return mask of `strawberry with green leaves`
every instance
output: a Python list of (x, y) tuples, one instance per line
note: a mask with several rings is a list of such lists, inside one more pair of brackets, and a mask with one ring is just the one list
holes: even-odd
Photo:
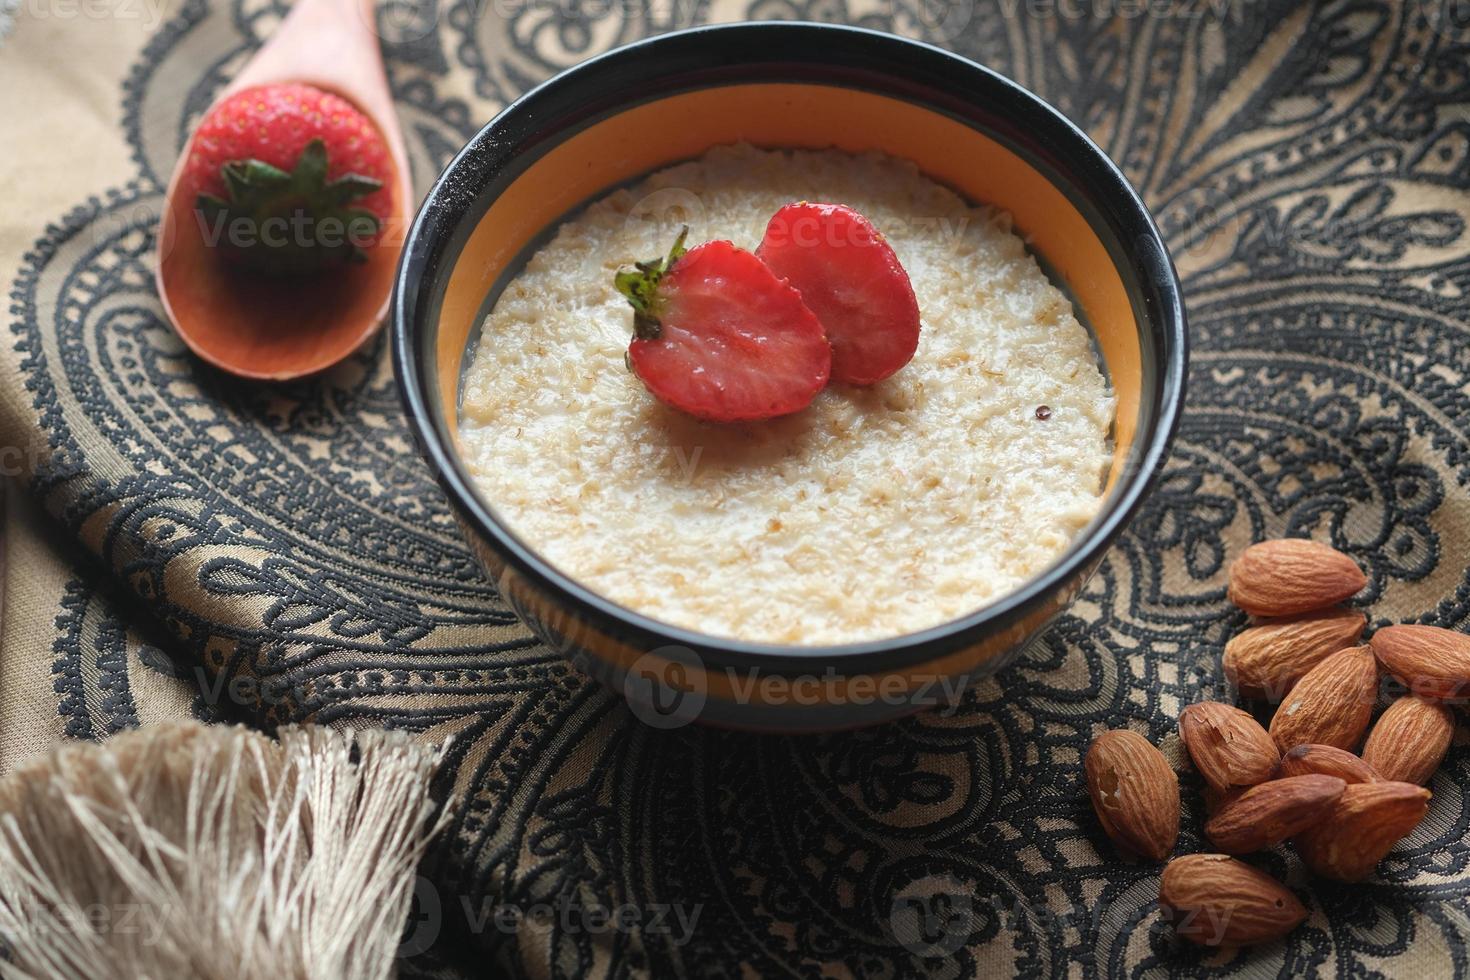
[(258, 85), (235, 93), (210, 110), (194, 133), (184, 174), (183, 191), (194, 194), (201, 230), (229, 259), (272, 274), (307, 274), (365, 258), (365, 250), (376, 244), (392, 211), (392, 160), (386, 143), (371, 120), (344, 98), (304, 83)]
[(773, 274), (756, 256), (725, 241), (710, 241), (685, 251), (685, 229), (667, 256), (637, 264), (635, 269), (618, 273), (614, 284), (634, 308), (634, 336), (628, 351), (628, 363), (650, 392), (667, 405), (702, 419), (718, 422), (756, 421), (793, 413), (805, 408), (827, 384), (832, 353), (820, 323), (797, 291)]

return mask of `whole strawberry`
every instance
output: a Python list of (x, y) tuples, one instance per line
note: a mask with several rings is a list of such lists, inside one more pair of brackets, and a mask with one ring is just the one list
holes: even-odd
[(393, 207), (391, 184), (393, 167), (387, 145), (370, 119), (343, 98), (310, 85), (295, 83), (257, 86), (235, 93), (210, 110), (198, 127), (191, 143), (181, 189), (194, 195), (202, 232), (226, 257), (270, 274), (306, 274), (366, 257), (364, 250), (376, 244)]

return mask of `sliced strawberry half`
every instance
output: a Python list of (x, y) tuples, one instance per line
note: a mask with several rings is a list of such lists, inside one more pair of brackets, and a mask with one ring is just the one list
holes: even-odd
[(756, 254), (776, 275), (789, 280), (821, 323), (833, 348), (831, 379), (857, 385), (871, 385), (891, 375), (913, 358), (921, 331), (919, 309), (910, 280), (890, 245), (864, 216), (845, 205), (801, 202), (783, 206), (771, 219)]
[(819, 321), (795, 289), (778, 279), (756, 256), (725, 241), (711, 241), (685, 251), (682, 232), (668, 256), (617, 274), (616, 286), (634, 308), (634, 336), (628, 352), (630, 366), (654, 396), (672, 407), (702, 419), (719, 422), (754, 421), (803, 410), (828, 383), (832, 353)]

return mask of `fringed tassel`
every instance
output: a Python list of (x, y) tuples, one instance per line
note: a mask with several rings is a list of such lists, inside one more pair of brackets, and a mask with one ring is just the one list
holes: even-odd
[(29, 978), (263, 980), (375, 980), (396, 974), (395, 954), (410, 908), (416, 863), (448, 814), (435, 817), (428, 786), (442, 753), (401, 734), (373, 730), (347, 733), (311, 726), (282, 729), (277, 741), (247, 729), (186, 723), (155, 726), (117, 735), (103, 744), (68, 744), (0, 782), (0, 975)]

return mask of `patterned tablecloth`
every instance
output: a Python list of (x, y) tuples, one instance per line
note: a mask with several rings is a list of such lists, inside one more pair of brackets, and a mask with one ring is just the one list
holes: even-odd
[[(0, 766), (62, 738), (89, 738), (170, 716), (397, 726), (456, 740), (451, 762), (462, 808), (427, 868), (408, 945), (411, 972), (440, 960), (498, 974), (876, 977), (1213, 972), (1441, 976), (1467, 969), (1470, 753), (1461, 738), (1434, 782), (1431, 814), (1363, 886), (1323, 886), (1285, 850), (1260, 859), (1308, 902), (1312, 918), (1285, 943), (1215, 956), (1179, 946), (1155, 910), (1157, 868), (1118, 862), (1085, 803), (1079, 758), (1097, 730), (1129, 725), (1172, 748), (1178, 707), (1221, 692), (1220, 646), (1243, 621), (1224, 601), (1224, 567), (1254, 537), (1312, 533), (1350, 552), (1371, 574), (1362, 602), (1374, 623), (1413, 618), (1462, 628), (1470, 618), (1470, 340), (1465, 323), (1470, 274), (1470, 10), (1459, 0), (762, 0), (445, 0), (408, 0), (380, 11), (381, 33), (419, 187), (499, 106), (537, 80), (621, 41), (694, 22), (745, 17), (840, 20), (926, 37), (994, 66), (1056, 104), (1090, 132), (1140, 187), (1170, 239), (1187, 289), (1194, 345), (1189, 412), (1159, 488), (1074, 609), (1015, 666), (970, 692), (957, 710), (832, 737), (763, 737), (693, 729), (657, 733), (529, 637), (483, 581), (404, 431), (384, 342), (311, 384), (247, 385), (201, 367), (164, 325), (152, 290), (153, 226), (161, 188), (193, 119), (281, 17), (282, 5), (262, 0), (22, 0), (1, 55), (0, 259), (13, 286), (0, 396), (0, 467), (21, 478), (8, 498), (0, 693)], [(1202, 849), (1198, 777), (1187, 774), (1182, 849)]]

